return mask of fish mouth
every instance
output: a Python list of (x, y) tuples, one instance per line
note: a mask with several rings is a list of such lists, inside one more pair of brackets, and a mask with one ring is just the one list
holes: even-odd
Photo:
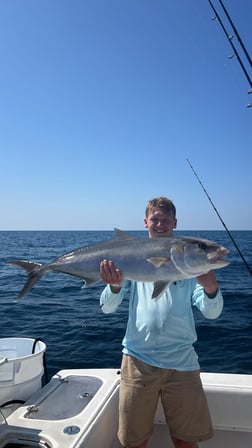
[(224, 247), (220, 247), (215, 251), (208, 254), (207, 255), (208, 261), (212, 264), (220, 262), (223, 262), (228, 264), (230, 263), (229, 261), (224, 259), (224, 258), (229, 252), (229, 250)]

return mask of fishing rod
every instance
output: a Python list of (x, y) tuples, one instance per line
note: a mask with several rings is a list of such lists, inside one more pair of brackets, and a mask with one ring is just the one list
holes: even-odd
[[(232, 41), (232, 38), (228, 33), (218, 13), (211, 0), (208, 0), (209, 3), (214, 12), (215, 16), (214, 19), (217, 18), (234, 52), (234, 53), (236, 56), (242, 70), (250, 86), (250, 91), (249, 89), (248, 93), (252, 93), (252, 81), (241, 59), (237, 50)], [(248, 104), (247, 107), (252, 107), (252, 104)], [(222, 3), (223, 7), (225, 6)]]
[[(250, 65), (251, 68), (252, 66), (252, 61), (248, 52), (239, 34), (237, 29), (228, 12), (222, 0), (218, 0), (221, 5), (227, 18), (233, 29), (234, 33), (238, 40), (248, 61)], [(233, 36), (229, 37), (232, 38)]]
[(217, 215), (225, 229), (231, 240), (238, 252), (242, 260), (251, 276), (252, 276), (252, 270), (248, 264), (242, 253), (240, 249), (229, 230), (228, 229), (220, 214), (219, 213), (212, 200), (201, 181), (193, 167), (189, 159), (187, 158), (186, 160), (188, 163), (195, 176), (202, 188)]

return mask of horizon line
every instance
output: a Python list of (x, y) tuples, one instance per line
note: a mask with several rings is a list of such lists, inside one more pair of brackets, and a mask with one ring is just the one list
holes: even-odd
[[(112, 232), (116, 229), (0, 229), (0, 232)], [(179, 232), (184, 231), (182, 232), (193, 231), (205, 231), (209, 232), (220, 231), (227, 232), (227, 230), (225, 229), (209, 229), (201, 228), (195, 229), (189, 228), (191, 229), (174, 229), (173, 233), (174, 232)], [(143, 232), (147, 232), (147, 229), (119, 229), (126, 232), (137, 232), (141, 231)], [(239, 229), (233, 228), (235, 229), (229, 229), (229, 231), (252, 231), (252, 227), (251, 229)]]

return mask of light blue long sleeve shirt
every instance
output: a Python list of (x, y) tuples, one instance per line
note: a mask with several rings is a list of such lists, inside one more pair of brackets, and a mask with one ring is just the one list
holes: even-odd
[(115, 312), (130, 288), (129, 305), (129, 316), (125, 335), (122, 342), (123, 348), (123, 353), (131, 355), (151, 365), (162, 368), (189, 371), (199, 369), (198, 357), (193, 346), (197, 338), (192, 306), (196, 306), (207, 319), (215, 319), (221, 314), (223, 307), (223, 299), (220, 289), (214, 298), (210, 298), (205, 294), (202, 286), (198, 284), (196, 279), (186, 279), (170, 284), (165, 293), (156, 301), (151, 299), (153, 284), (130, 281), (125, 281), (119, 294), (113, 294), (108, 284), (101, 294), (100, 303), (105, 314)]

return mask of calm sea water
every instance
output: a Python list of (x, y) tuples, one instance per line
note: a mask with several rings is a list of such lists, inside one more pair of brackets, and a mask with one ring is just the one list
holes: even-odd
[[(115, 314), (105, 315), (100, 311), (99, 298), (104, 285), (100, 283), (91, 287), (82, 289), (83, 282), (79, 279), (63, 274), (48, 273), (19, 303), (15, 299), (25, 281), (26, 275), (22, 270), (5, 263), (12, 259), (25, 259), (45, 263), (73, 249), (110, 238), (114, 232), (68, 231), (1, 231), (0, 236), (0, 294), (1, 314), (0, 337), (22, 337), (41, 338), (47, 345), (46, 357), (49, 377), (62, 368), (119, 368), (121, 357), (121, 341), (123, 337), (127, 320), (127, 300)], [(252, 374), (252, 278), (229, 237), (225, 231), (197, 231), (193, 232), (176, 232), (175, 235), (191, 235), (211, 239), (223, 244), (230, 249), (230, 258), (232, 262), (228, 267), (215, 271), (223, 292), (225, 305), (222, 315), (216, 321), (208, 321), (195, 311), (198, 339), (196, 346), (202, 370), (204, 371)], [(250, 267), (252, 266), (252, 231), (233, 231), (232, 235)], [(129, 232), (139, 237), (146, 238), (146, 232)]]

